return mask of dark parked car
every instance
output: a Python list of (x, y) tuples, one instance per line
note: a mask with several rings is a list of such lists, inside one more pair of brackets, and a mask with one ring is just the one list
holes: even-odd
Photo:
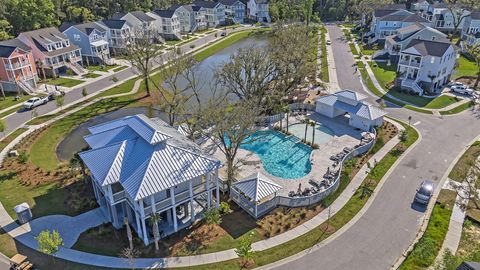
[(434, 190), (434, 186), (433, 182), (429, 180), (424, 180), (426, 181), (423, 181), (419, 188), (417, 190), (414, 201), (421, 204), (425, 204), (425, 205), (429, 203), (431, 197), (432, 197)]

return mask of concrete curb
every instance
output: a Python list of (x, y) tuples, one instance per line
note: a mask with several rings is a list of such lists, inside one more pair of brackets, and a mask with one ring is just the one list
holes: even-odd
[(480, 136), (478, 136), (470, 142), (465, 148), (462, 152), (460, 152), (452, 162), (442, 177), (441, 181), (439, 183), (438, 187), (436, 187), (435, 192), (431, 199), (426, 212), (422, 221), (421, 227), (416, 236), (414, 240), (410, 245), (400, 256), (395, 262), (390, 269), (393, 270), (399, 268), (408, 255), (413, 249), (413, 248), (423, 235), (428, 225), (428, 221), (430, 220), (430, 216), (434, 206), (442, 187), (447, 179), (450, 172), (458, 161), (473, 143), (480, 140)]

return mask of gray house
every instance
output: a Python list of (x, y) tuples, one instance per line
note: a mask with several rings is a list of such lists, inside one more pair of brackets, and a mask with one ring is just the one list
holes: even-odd
[(246, 15), (246, 4), (239, 0), (219, 0), (219, 2), (223, 4), (225, 7), (225, 17), (227, 22), (236, 23), (244, 23)]
[(159, 214), (161, 219), (158, 223), (159, 229), (164, 235), (168, 235), (188, 226), (200, 218), (205, 210), (219, 205), (219, 188), (218, 169), (222, 166), (221, 162), (209, 156), (196, 144), (160, 119), (155, 118), (151, 119), (143, 115), (133, 115), (88, 128), (91, 134), (83, 137), (92, 149), (80, 153), (81, 158), (90, 171), (96, 199), (103, 213), (116, 229), (123, 227), (125, 218), (146, 245), (153, 241), (152, 227), (149, 223), (152, 214)]
[(69, 39), (71, 43), (76, 45), (81, 49), (83, 61), (87, 64), (110, 64), (111, 62), (108, 38), (107, 34), (108, 30), (107, 28), (96, 22), (72, 25), (62, 31)]
[(108, 19), (110, 20), (103, 20), (98, 23), (104, 26), (107, 30), (107, 37), (111, 51), (115, 54), (121, 53), (132, 39), (133, 37), (133, 33), (132, 26), (125, 20)]

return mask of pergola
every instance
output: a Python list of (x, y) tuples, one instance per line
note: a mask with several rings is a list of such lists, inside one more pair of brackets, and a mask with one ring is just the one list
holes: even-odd
[(256, 219), (258, 212), (258, 205), (276, 196), (276, 192), (283, 188), (282, 186), (274, 182), (269, 179), (264, 175), (259, 172), (237, 182), (233, 184), (233, 188), (243, 197), (249, 201), (253, 205), (254, 211), (254, 216)]

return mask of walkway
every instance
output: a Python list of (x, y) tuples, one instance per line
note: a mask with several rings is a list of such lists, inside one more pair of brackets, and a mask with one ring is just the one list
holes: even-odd
[[(8, 214), (0, 202), (0, 226), (11, 236), (15, 238), (23, 244), (33, 249), (37, 249), (37, 243), (34, 237), (43, 229), (58, 229), (65, 242), (65, 247), (60, 250), (56, 257), (79, 263), (103, 267), (130, 268), (131, 266), (122, 258), (104, 256), (92, 254), (70, 249), (69, 247), (73, 246), (80, 233), (92, 227), (98, 226), (103, 222), (103, 218), (98, 217), (98, 209), (86, 213), (75, 217), (57, 216), (57, 215), (38, 218), (26, 225), (18, 226)], [(136, 268), (184, 267), (220, 262), (228, 260), (238, 258), (233, 248), (225, 251), (201, 255), (181, 257), (155, 258), (149, 258), (136, 259)], [(261, 251), (281, 244), (289, 241), (304, 234), (325, 222), (328, 218), (328, 211), (323, 211), (310, 220), (299, 226), (291, 230), (271, 238), (254, 243), (252, 246), (255, 251)], [(367, 175), (367, 165), (364, 165), (354, 178), (338, 198), (334, 201), (330, 207), (330, 212), (332, 216), (336, 213), (348, 202)], [(372, 163), (376, 160), (381, 160), (399, 141), (397, 137), (394, 137), (379, 151), (368, 161)], [(397, 123), (393, 122), (400, 130), (404, 128)], [(346, 225), (340, 230), (343, 231), (350, 225)], [(362, 214), (355, 216), (354, 220), (359, 218)], [(78, 226), (72, 232), (72, 226)], [(68, 236), (69, 232), (73, 235)], [(61, 219), (67, 219), (62, 222)]]
[[(327, 58), (329, 74), (329, 92), (332, 93), (339, 91), (341, 89), (338, 83), (337, 72), (335, 60), (333, 55), (332, 46), (327, 44)], [(325, 29), (327, 29), (326, 36), (326, 40), (331, 40), (328, 28)], [(325, 42), (327, 41), (322, 41)]]

